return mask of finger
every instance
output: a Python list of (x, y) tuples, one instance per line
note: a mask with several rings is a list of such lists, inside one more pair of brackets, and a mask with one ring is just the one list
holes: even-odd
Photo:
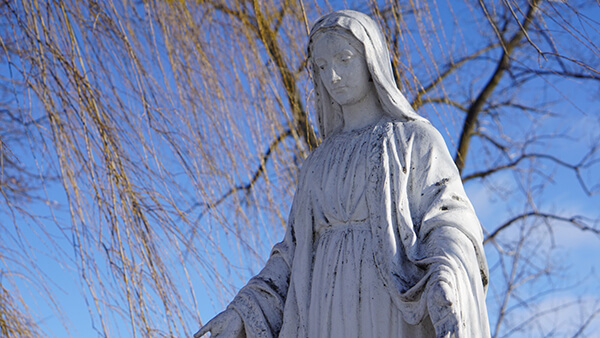
[(194, 338), (199, 338), (203, 336), (209, 332), (210, 332), (212, 327), (211, 327), (210, 323), (208, 323), (202, 327), (198, 332), (194, 334)]
[(433, 294), (434, 298), (438, 303), (439, 305), (446, 306), (451, 306), (454, 301), (454, 291), (448, 283), (444, 282), (439, 282), (433, 285)]
[(436, 338), (450, 338), (450, 334), (446, 332), (436, 335)]
[(454, 338), (458, 336), (458, 324), (454, 322), (447, 322), (443, 325), (444, 329), (441, 331), (445, 333), (444, 337), (447, 338)]
[(452, 330), (443, 332), (442, 333), (437, 335), (438, 338), (454, 338), (455, 336), (455, 332), (454, 334)]

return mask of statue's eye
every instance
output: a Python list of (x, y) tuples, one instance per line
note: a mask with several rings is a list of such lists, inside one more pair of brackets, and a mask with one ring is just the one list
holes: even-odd
[(340, 61), (345, 62), (346, 62), (350, 61), (353, 57), (354, 55), (349, 51), (347, 51), (343, 53), (339, 56)]

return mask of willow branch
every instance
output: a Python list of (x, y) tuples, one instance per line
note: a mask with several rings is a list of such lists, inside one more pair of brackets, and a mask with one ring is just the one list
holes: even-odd
[(272, 29), (276, 32), (278, 31), (283, 21), (283, 17), (284, 17), (287, 10), (290, 9), (291, 5), (290, 1), (286, 0), (281, 6), (281, 7), (274, 16), (273, 20), (274, 22), (274, 29)]
[(256, 19), (252, 17), (243, 11), (235, 10), (220, 3), (213, 1), (208, 0), (208, 3), (215, 9), (221, 12), (236, 18), (245, 25), (253, 31), (258, 34), (258, 26), (256, 22)]
[(218, 199), (212, 203), (205, 203), (202, 205), (206, 208), (200, 214), (198, 218), (202, 218), (206, 212), (216, 207), (222, 203), (230, 196), (237, 192), (242, 191), (249, 191), (263, 174), (265, 173), (266, 169), (266, 164), (276, 147), (288, 136), (292, 135), (292, 131), (289, 129), (278, 135), (276, 139), (272, 141), (267, 150), (263, 155), (260, 161), (258, 168), (254, 172), (251, 179), (248, 183), (244, 184), (237, 185), (231, 188)]
[(529, 325), (533, 322), (538, 320), (543, 317), (553, 313), (564, 313), (565, 309), (569, 307), (577, 304), (576, 300), (568, 303), (555, 306), (536, 312), (521, 320), (519, 324), (511, 328), (507, 332), (503, 332), (503, 337), (509, 337), (513, 334), (518, 332)]
[[(533, 113), (542, 114), (545, 116), (552, 116), (556, 118), (557, 114), (547, 109), (527, 105), (510, 101), (503, 102), (498, 102), (493, 104), (489, 104), (487, 108), (481, 111), (488, 112), (499, 108), (506, 107), (514, 108), (519, 110)], [(474, 131), (472, 135), (478, 135), (478, 131)]]
[[(277, 67), (285, 89), (288, 102), (292, 111), (292, 115), (294, 120), (290, 128), (294, 134), (299, 134), (306, 143), (310, 149), (316, 148), (319, 143), (314, 130), (303, 107), (300, 92), (297, 86), (296, 79), (293, 71), (291, 71), (284, 58), (284, 54), (280, 47), (277, 37), (276, 31), (269, 27), (269, 21), (265, 16), (261, 10), (259, 1), (254, 0), (252, 3), (255, 14), (255, 18), (243, 12), (234, 10), (222, 4), (212, 1), (208, 1), (215, 9), (234, 17), (253, 31), (257, 36), (264, 46), (267, 52)], [(276, 19), (276, 24), (283, 18)], [(283, 17), (284, 10), (279, 13)]]
[(262, 42), (276, 65), (278, 69), (285, 88), (289, 105), (290, 105), (296, 126), (292, 129), (300, 134), (311, 149), (317, 148), (318, 143), (316, 135), (310, 123), (306, 112), (303, 107), (301, 97), (294, 74), (290, 69), (285, 60), (275, 33), (269, 26), (262, 12), (258, 1), (254, 0), (253, 3), (259, 30), (259, 38)]

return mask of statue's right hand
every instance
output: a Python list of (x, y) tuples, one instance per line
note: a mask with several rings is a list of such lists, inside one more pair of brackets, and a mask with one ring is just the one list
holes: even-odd
[(435, 330), (437, 338), (454, 338), (458, 336), (458, 334), (460, 323), (460, 313), (457, 307), (458, 301), (457, 303), (456, 289), (448, 282), (444, 280), (437, 280), (429, 286), (429, 292), (427, 301), (429, 313)]
[(194, 338), (199, 338), (210, 332), (212, 337), (233, 338), (241, 338), (245, 336), (243, 321), (239, 314), (234, 309), (227, 309), (216, 316), (203, 326), (198, 332), (194, 334)]

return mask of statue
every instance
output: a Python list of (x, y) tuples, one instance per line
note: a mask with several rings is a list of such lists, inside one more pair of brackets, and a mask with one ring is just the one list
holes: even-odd
[(308, 50), (316, 95), (318, 122), (324, 141), (303, 163), (284, 239), (274, 247), (265, 268), (244, 286), (225, 311), (208, 322), (194, 337), (199, 337), (209, 332), (215, 337), (490, 337), (488, 319), (484, 300), (488, 281), (488, 270), (482, 246), (482, 228), (463, 189), (460, 176), (440, 134), (427, 120), (416, 114), (396, 86), (384, 37), (372, 18), (358, 12), (345, 10), (331, 13), (318, 21), (311, 30)]

